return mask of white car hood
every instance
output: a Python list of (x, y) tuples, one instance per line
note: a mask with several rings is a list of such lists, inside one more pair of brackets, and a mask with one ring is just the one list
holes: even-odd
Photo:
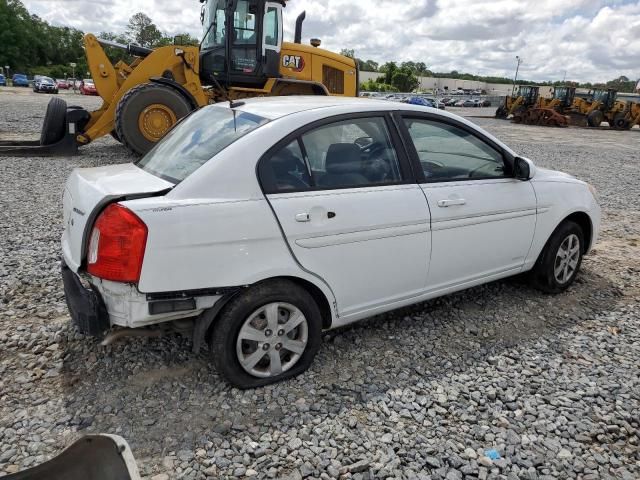
[(173, 184), (144, 171), (132, 164), (123, 164), (96, 168), (76, 169), (72, 172), (66, 183), (63, 198), (63, 214), (64, 230), (62, 240), (63, 253), (65, 261), (72, 270), (77, 271), (83, 260), (85, 253), (86, 240), (96, 217), (105, 206), (112, 202), (132, 197), (136, 198), (148, 196), (172, 189)]
[(533, 181), (549, 181), (564, 182), (571, 181), (580, 182), (577, 178), (569, 174), (563, 172), (542, 168), (536, 166), (535, 177), (534, 175)]

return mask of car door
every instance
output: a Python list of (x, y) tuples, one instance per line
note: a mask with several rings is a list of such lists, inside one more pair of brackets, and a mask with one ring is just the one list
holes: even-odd
[(416, 167), (423, 175), (421, 186), (431, 210), (432, 252), (428, 282), (428, 290), (438, 290), (473, 282), (483, 278), (488, 280), (517, 273), (521, 270), (531, 245), (536, 223), (536, 197), (531, 183), (513, 178), (512, 169), (502, 148), (473, 128), (452, 119), (432, 116), (424, 117), (405, 115), (402, 121), (409, 144), (414, 147), (412, 154)]
[(345, 317), (417, 295), (425, 289), (430, 251), (429, 212), (423, 192), (413, 179), (407, 157), (397, 147), (398, 135), (390, 127), (390, 118), (380, 115), (370, 115), (361, 117), (335, 118), (307, 128), (300, 133), (284, 140), (263, 158), (258, 169), (261, 183), (293, 254), (303, 268), (324, 280), (333, 291), (340, 316)]

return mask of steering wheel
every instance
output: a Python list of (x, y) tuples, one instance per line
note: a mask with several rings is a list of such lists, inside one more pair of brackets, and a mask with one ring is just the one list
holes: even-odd
[[(469, 172), (468, 177), (471, 178), (473, 177), (475, 173), (481, 169), (487, 164), (496, 163), (495, 161), (491, 160), (486, 160), (488, 161), (484, 161), (481, 165), (474, 169)], [(503, 168), (497, 167), (495, 171), (499, 171)]]
[(366, 146), (362, 147), (360, 147), (361, 151), (361, 153), (366, 154), (371, 158), (373, 155), (378, 153), (384, 150), (386, 150), (387, 146), (383, 143), (379, 141), (375, 141), (370, 144)]

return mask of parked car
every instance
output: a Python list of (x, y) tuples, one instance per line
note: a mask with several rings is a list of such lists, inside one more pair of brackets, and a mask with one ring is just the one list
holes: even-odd
[(475, 105), (473, 101), (469, 99), (463, 99), (465, 100), (460, 100), (455, 103), (454, 106), (459, 107), (474, 107)]
[(236, 387), (252, 388), (294, 376), (308, 368), (320, 346), (323, 330), (340, 327), (377, 314), (527, 271), (534, 286), (552, 294), (566, 290), (575, 280), (583, 257), (597, 241), (601, 212), (592, 186), (567, 174), (539, 168), (484, 130), (459, 116), (419, 106), (373, 100), (326, 97), (275, 97), (244, 100), (232, 108), (227, 102), (208, 106), (192, 113), (143, 158), (133, 163), (74, 170), (66, 182), (63, 197), (62, 273), (66, 298), (74, 322), (84, 333), (100, 335), (112, 327), (135, 328), (182, 319), (191, 321), (195, 350), (207, 339), (218, 372)]
[(92, 79), (85, 79), (80, 83), (79, 90), (82, 95), (98, 95), (95, 85)]
[(26, 75), (24, 74), (14, 74), (12, 77), (12, 85), (15, 87), (29, 87), (29, 81)]
[(0, 74), (0, 86), (6, 86), (6, 77), (2, 74)]
[(406, 99), (406, 103), (414, 105), (420, 105), (422, 106), (434, 108), (435, 106), (433, 101), (424, 97), (414, 96), (415, 97), (410, 97)]
[(492, 105), (491, 101), (485, 98), (485, 99), (482, 100), (482, 107), (491, 107)]
[(444, 110), (445, 108), (444, 104), (432, 98), (426, 97), (415, 96), (413, 97), (409, 97), (406, 102), (407, 103), (415, 105), (420, 105), (428, 107), (440, 109)]
[(35, 76), (33, 86), (33, 91), (37, 93), (47, 93), (58, 94), (58, 88), (56, 82), (52, 78), (44, 76)]
[(57, 79), (56, 82), (58, 89), (63, 90), (68, 90), (70, 87), (70, 85), (68, 81), (64, 79)]

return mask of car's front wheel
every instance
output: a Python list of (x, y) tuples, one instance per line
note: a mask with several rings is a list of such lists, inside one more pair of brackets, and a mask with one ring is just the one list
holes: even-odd
[(582, 228), (573, 221), (565, 221), (554, 231), (537, 261), (531, 273), (531, 279), (533, 286), (547, 293), (559, 293), (567, 289), (574, 281), (581, 266), (584, 249), (584, 234)]
[(210, 346), (216, 368), (228, 382), (239, 388), (254, 388), (296, 376), (306, 370), (312, 362), (320, 346), (322, 325), (320, 310), (312, 296), (305, 290), (296, 284), (287, 280), (274, 280), (253, 286), (230, 301), (221, 313), (212, 331)]

